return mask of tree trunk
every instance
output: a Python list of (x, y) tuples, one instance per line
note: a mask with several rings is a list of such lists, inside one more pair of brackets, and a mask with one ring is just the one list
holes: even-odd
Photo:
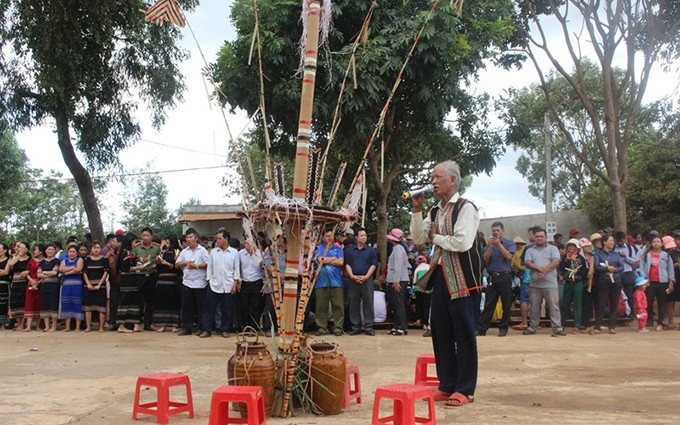
[(378, 251), (380, 262), (380, 266), (379, 275), (382, 275), (384, 269), (387, 264), (387, 248), (386, 236), (388, 229), (387, 200), (387, 194), (385, 194), (382, 184), (380, 188), (376, 188), (374, 193), (376, 206), (377, 218), (377, 237)]
[(78, 187), (88, 220), (89, 230), (95, 240), (104, 241), (104, 232), (100, 212), (90, 176), (88, 172), (78, 159), (70, 139), (69, 123), (67, 118), (62, 114), (58, 113), (56, 117), (58, 144), (64, 160)]
[(370, 166), (369, 170), (373, 183), (373, 189), (371, 195), (376, 206), (377, 220), (377, 235), (378, 251), (380, 263), (379, 275), (382, 275), (387, 263), (387, 247), (386, 236), (388, 229), (388, 217), (387, 206), (388, 196), (392, 188), (392, 184), (399, 174), (400, 164), (397, 160), (392, 166), (388, 173), (384, 176), (384, 180), (381, 182), (378, 162), (380, 157), (373, 152), (369, 152), (368, 159)]
[(610, 185), (612, 202), (613, 216), (614, 223), (613, 224), (615, 230), (622, 231), (627, 234), (627, 214), (626, 191), (624, 186), (619, 183), (612, 182)]

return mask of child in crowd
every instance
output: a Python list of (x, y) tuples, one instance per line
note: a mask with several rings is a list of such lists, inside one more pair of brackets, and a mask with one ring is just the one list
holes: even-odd
[(429, 269), (428, 258), (420, 254), (415, 260), (417, 266), (413, 274), (413, 288), (416, 301), (416, 308), (418, 315), (418, 323), (423, 326), (423, 328), (426, 332), (422, 335), (425, 337), (431, 336), (431, 332), (429, 324), (430, 308), (432, 289), (422, 292), (415, 284), (418, 280)]
[(647, 309), (648, 307), (647, 299), (645, 291), (649, 284), (648, 280), (641, 276), (638, 276), (635, 281), (635, 291), (633, 295), (635, 308), (636, 317), (638, 320), (638, 332), (645, 333), (649, 331), (646, 326), (648, 315)]

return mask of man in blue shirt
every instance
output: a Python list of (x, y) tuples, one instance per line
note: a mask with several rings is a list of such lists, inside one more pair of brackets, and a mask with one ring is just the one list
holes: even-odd
[(371, 336), (376, 335), (373, 329), (374, 319), (374, 289), (372, 276), (377, 268), (379, 263), (377, 251), (372, 247), (366, 244), (367, 240), (367, 234), (364, 228), (357, 229), (356, 240), (356, 246), (351, 246), (347, 248), (345, 259), (345, 269), (348, 277), (349, 313), (352, 328), (349, 335), (356, 335), (361, 333), (360, 326), (361, 317), (360, 310), (360, 306), (363, 300), (363, 311), (365, 326), (365, 334)]
[(512, 299), (512, 257), (516, 250), (516, 245), (514, 241), (504, 237), (504, 227), (501, 221), (492, 223), (492, 234), (484, 254), (484, 258), (489, 276), (489, 282), (486, 288), (486, 292), (484, 309), (479, 322), (477, 333), (480, 337), (485, 335), (490, 326), (492, 316), (499, 298), (501, 299), (503, 314), (498, 326), (499, 330), (499, 338), (507, 335), (510, 318), (510, 314)]
[(342, 268), (344, 261), (343, 248), (334, 242), (334, 236), (333, 229), (331, 228), (325, 230), (324, 241), (317, 249), (316, 254), (316, 260), (319, 266), (317, 279), (314, 290), (316, 303), (315, 318), (318, 330), (315, 335), (320, 336), (328, 333), (328, 313), (330, 304), (332, 312), (330, 317), (333, 321), (333, 334), (340, 337), (343, 333), (344, 311), (343, 299)]
[(634, 282), (637, 275), (637, 270), (640, 264), (639, 258), (635, 249), (626, 243), (626, 234), (621, 231), (617, 231), (614, 235), (616, 244), (614, 250), (621, 258), (623, 263), (622, 282), (622, 286), (630, 307), (631, 315), (634, 315), (634, 302), (633, 298), (634, 286)]

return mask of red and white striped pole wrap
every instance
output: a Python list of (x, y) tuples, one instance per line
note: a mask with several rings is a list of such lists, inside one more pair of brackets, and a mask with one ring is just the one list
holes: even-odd
[[(309, 12), (307, 18), (307, 34), (305, 48), (304, 68), (296, 152), (293, 189), (292, 198), (302, 203), (306, 202), (309, 164), (310, 141), (314, 93), (317, 64), (317, 53), (319, 37), (321, 6), (320, 0), (309, 0), (308, 5)], [(285, 277), (283, 281), (283, 302), (281, 326), (280, 333), (282, 349), (287, 352), (291, 349), (294, 337), (295, 321), (295, 316), (297, 309), (297, 296), (298, 278), (300, 274), (299, 256), (300, 246), (303, 241), (303, 225), (296, 219), (291, 225), (287, 248)]]
[(296, 150), (295, 169), (292, 198), (301, 202), (306, 202), (308, 170), (309, 166), (309, 155), (312, 126), (312, 117), (317, 66), (317, 51), (318, 47), (321, 9), (321, 0), (310, 0), (308, 4), (309, 12), (307, 18), (307, 34), (305, 46), (305, 56), (303, 68), (303, 79)]

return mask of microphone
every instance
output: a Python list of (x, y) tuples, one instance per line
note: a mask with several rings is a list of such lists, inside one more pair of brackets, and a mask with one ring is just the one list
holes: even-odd
[(428, 185), (418, 189), (407, 191), (402, 194), (402, 199), (407, 199), (411, 198), (416, 195), (428, 193), (433, 191), (434, 189), (432, 184), (428, 184)]

